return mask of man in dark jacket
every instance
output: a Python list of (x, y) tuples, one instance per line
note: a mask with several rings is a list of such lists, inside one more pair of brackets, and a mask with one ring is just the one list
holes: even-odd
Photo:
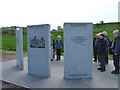
[(115, 39), (113, 42), (113, 48), (112, 46), (113, 50), (113, 58), (115, 70), (114, 70), (110, 73), (115, 74), (119, 74), (119, 68), (120, 54), (120, 39), (119, 32), (120, 31), (117, 30), (113, 31), (113, 32)]
[(108, 56), (109, 49), (111, 42), (108, 36), (106, 31), (103, 31), (102, 34), (104, 34), (104, 38), (106, 41), (107, 43), (106, 52), (105, 56), (106, 54), (106, 59), (105, 60), (107, 65), (109, 63)]
[(102, 71), (100, 72), (104, 72), (106, 69), (106, 62), (105, 61), (106, 57), (105, 52), (106, 54), (106, 49), (107, 43), (105, 39), (104, 40), (104, 35), (102, 34), (100, 34), (99, 37), (100, 38), (98, 44), (98, 52), (100, 63), (100, 68), (97, 69)]

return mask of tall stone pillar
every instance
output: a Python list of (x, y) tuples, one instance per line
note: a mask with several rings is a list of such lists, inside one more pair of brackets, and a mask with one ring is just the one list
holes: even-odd
[(17, 65), (18, 69), (23, 70), (24, 69), (23, 64), (23, 41), (22, 32), (22, 28), (18, 27), (17, 29), (16, 27), (16, 67)]

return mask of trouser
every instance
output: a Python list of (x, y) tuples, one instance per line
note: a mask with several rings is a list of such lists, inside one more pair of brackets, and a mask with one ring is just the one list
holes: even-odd
[(93, 48), (94, 56), (95, 61), (97, 61), (98, 57), (98, 48), (96, 47)]
[(55, 58), (55, 49), (53, 49), (53, 58)]
[(114, 71), (119, 72), (119, 67), (120, 55), (113, 55), (113, 59), (114, 63), (113, 62), (115, 69), (116, 70)]
[(98, 54), (98, 62), (100, 62), (100, 57), (99, 59), (100, 56)]
[(57, 49), (56, 52), (57, 50), (57, 60), (60, 60), (61, 58), (61, 49)]
[(51, 59), (53, 59), (53, 46), (50, 47), (51, 53)]
[(99, 55), (100, 64), (100, 68), (102, 68), (102, 70), (105, 70), (106, 68), (105, 55)]
[(105, 57), (105, 61), (108, 65), (108, 60), (109, 62), (108, 57), (108, 51), (106, 51)]

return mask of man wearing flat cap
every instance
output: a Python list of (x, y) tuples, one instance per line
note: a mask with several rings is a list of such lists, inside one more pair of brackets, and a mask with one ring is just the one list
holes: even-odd
[(99, 34), (99, 38), (100, 38), (98, 42), (98, 54), (100, 62), (100, 68), (97, 69), (101, 71), (101, 72), (105, 72), (106, 70), (106, 60), (105, 62), (106, 56), (106, 51), (107, 43), (105, 39), (104, 38), (104, 34), (100, 33), (102, 34)]
[(115, 74), (119, 74), (119, 68), (120, 54), (120, 39), (119, 32), (120, 31), (117, 30), (113, 31), (113, 34), (115, 38), (115, 39), (112, 44), (113, 54), (113, 58), (115, 70), (114, 70), (110, 73)]

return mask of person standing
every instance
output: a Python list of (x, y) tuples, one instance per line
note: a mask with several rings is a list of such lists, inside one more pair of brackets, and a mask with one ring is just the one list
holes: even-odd
[(102, 71), (100, 72), (104, 72), (106, 69), (105, 59), (106, 55), (105, 57), (107, 43), (105, 39), (104, 40), (104, 35), (102, 34), (100, 34), (99, 37), (100, 38), (98, 42), (98, 52), (100, 63), (100, 68), (97, 69)]
[(56, 48), (57, 56), (57, 60), (61, 60), (61, 51), (63, 43), (61, 39), (61, 37), (62, 36), (58, 35), (56, 43)]
[(102, 33), (104, 36), (105, 41), (106, 39), (107, 45), (106, 49), (105, 58), (106, 64), (110, 63), (109, 62), (108, 57), (109, 49), (111, 42), (108, 36), (106, 31), (103, 31)]
[(99, 38), (97, 33), (96, 36), (93, 41), (93, 46), (94, 58), (94, 62), (97, 62), (98, 58), (98, 44)]
[(119, 69), (120, 65), (119, 67), (120, 57), (120, 39), (119, 32), (120, 31), (116, 30), (114, 32), (113, 30), (113, 34), (115, 38), (115, 39), (112, 44), (112, 47), (111, 47), (113, 50), (113, 59), (114, 63), (113, 63), (115, 68), (116, 69), (111, 72), (113, 74), (119, 74)]
[(54, 61), (54, 51), (55, 45), (52, 33), (50, 36), (50, 44), (51, 48), (50, 46), (51, 54), (51, 61)]

